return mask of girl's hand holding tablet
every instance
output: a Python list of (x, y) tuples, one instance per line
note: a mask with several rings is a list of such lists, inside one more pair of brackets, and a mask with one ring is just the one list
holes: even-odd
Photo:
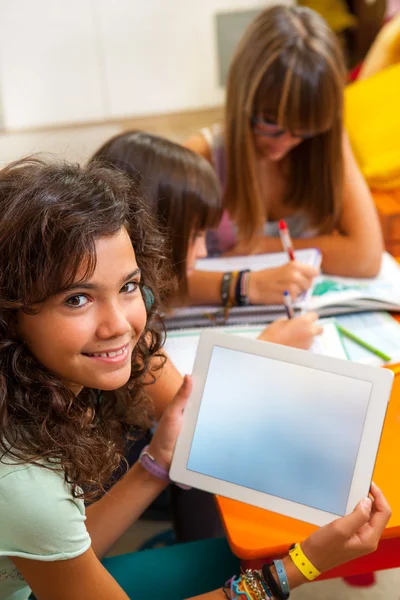
[[(375, 551), (384, 530), (391, 516), (390, 506), (379, 488), (372, 482), (370, 493), (370, 497), (362, 499), (351, 514), (338, 519), (318, 529), (300, 545), (302, 551), (313, 567), (321, 573), (325, 572), (345, 563)], [(174, 400), (166, 410), (156, 430), (150, 446), (149, 451), (158, 464), (169, 470), (176, 441), (182, 425), (182, 418), (185, 407), (192, 390), (192, 378), (186, 375), (183, 383)], [(289, 554), (283, 560), (289, 584), (292, 589), (307, 582), (307, 578), (298, 568)], [(275, 323), (270, 327), (296, 324), (299, 329), (308, 323), (317, 329), (314, 323), (317, 317), (313, 312), (288, 321), (282, 320)]]
[[(375, 551), (386, 526), (391, 516), (391, 510), (382, 492), (376, 485), (372, 482), (370, 494), (372, 498), (365, 498), (359, 502), (352, 513), (336, 520), (325, 526), (318, 529), (306, 540), (296, 545), (307, 561), (307, 570), (300, 562), (298, 568), (292, 553), (283, 559), (283, 564), (290, 588), (293, 589), (312, 580), (317, 576), (336, 567)], [(273, 575), (279, 585), (279, 578), (273, 568)]]
[(337, 566), (375, 551), (381, 536), (388, 523), (392, 513), (389, 505), (382, 492), (376, 485), (372, 482), (369, 498), (362, 499), (351, 514), (338, 519), (325, 526), (320, 528), (300, 545), (309, 560), (322, 572), (329, 570)]
[(311, 312), (292, 319), (283, 318), (277, 320), (268, 326), (258, 337), (259, 340), (271, 342), (306, 350), (310, 348), (314, 340), (314, 337), (322, 333), (322, 327), (316, 323), (318, 316), (315, 312)]
[(293, 299), (294, 299), (310, 288), (314, 279), (318, 274), (318, 270), (314, 267), (294, 261), (292, 261), (280, 267), (271, 268), (260, 271), (252, 272), (249, 282), (249, 299), (251, 304), (281, 304), (283, 292), (288, 289)]
[(154, 458), (159, 465), (168, 470), (171, 463), (177, 437), (181, 429), (184, 408), (192, 390), (192, 380), (190, 376), (186, 375), (181, 386), (174, 399), (164, 412), (162, 417), (157, 427), (149, 447), (149, 452)]

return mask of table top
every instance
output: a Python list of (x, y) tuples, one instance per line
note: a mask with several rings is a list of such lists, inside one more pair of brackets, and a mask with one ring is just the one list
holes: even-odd
[[(217, 503), (225, 528), (231, 549), (239, 558), (248, 560), (266, 557), (286, 552), (292, 543), (303, 540), (315, 530), (315, 526), (230, 499), (217, 497)], [(373, 478), (377, 485), (382, 489), (392, 508), (392, 517), (382, 538), (400, 537), (400, 374), (400, 364), (389, 366), (395, 375), (391, 398), (389, 404)]]

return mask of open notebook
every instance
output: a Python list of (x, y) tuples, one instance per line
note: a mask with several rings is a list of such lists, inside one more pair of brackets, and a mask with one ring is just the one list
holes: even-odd
[[(383, 256), (380, 272), (377, 277), (370, 279), (357, 279), (322, 275), (316, 279), (312, 290), (295, 304), (296, 313), (302, 310), (316, 310), (321, 317), (353, 312), (379, 310), (400, 310), (400, 266), (393, 257), (386, 253)], [(287, 263), (287, 256), (284, 252), (273, 254), (212, 259), (205, 259), (198, 261), (200, 270), (227, 271), (248, 268), (255, 270), (281, 265)], [(221, 306), (194, 306), (177, 309), (172, 316), (166, 319), (167, 329), (179, 329), (189, 327), (203, 327), (213, 325), (210, 315), (216, 319), (217, 324), (224, 324)], [(244, 307), (236, 307), (231, 310), (226, 324), (231, 325), (266, 323), (285, 315), (282, 305), (256, 305)], [(317, 249), (296, 250), (296, 259), (302, 263), (319, 266), (320, 254)]]
[[(195, 358), (199, 339), (202, 328), (173, 331), (168, 332), (166, 342), (164, 348), (174, 364), (182, 375), (191, 373), (193, 368)], [(322, 335), (315, 338), (311, 351), (316, 353), (343, 359), (347, 359), (348, 355), (343, 344), (342, 339), (334, 323), (330, 322), (324, 324)], [(235, 327), (226, 327), (216, 328), (220, 331), (243, 337), (255, 339), (263, 331), (264, 326), (259, 326)]]
[(370, 279), (357, 279), (322, 275), (315, 280), (309, 306), (309, 310), (315, 310), (320, 314), (336, 314), (348, 312), (372, 310), (400, 310), (400, 264), (390, 255), (384, 252), (380, 271), (377, 277)]
[[(334, 319), (330, 318), (324, 318), (319, 321), (323, 327), (323, 334), (315, 338), (311, 351), (317, 353), (338, 358), (350, 360), (376, 366), (382, 366), (387, 363), (376, 355), (348, 338), (340, 334), (336, 327), (336, 322), (361, 339), (390, 357), (390, 363), (400, 363), (400, 325), (388, 312), (365, 312), (360, 313), (341, 315)], [(199, 338), (202, 328), (167, 332), (165, 348), (171, 359), (182, 374), (191, 373), (193, 366)], [(251, 326), (236, 326), (221, 327), (216, 329), (232, 334), (255, 339), (264, 328), (264, 324)]]

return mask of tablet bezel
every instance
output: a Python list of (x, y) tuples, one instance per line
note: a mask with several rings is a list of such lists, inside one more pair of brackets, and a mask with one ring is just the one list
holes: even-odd
[(193, 390), (185, 409), (181, 431), (177, 441), (170, 472), (171, 480), (272, 511), (290, 517), (317, 525), (324, 525), (341, 516), (328, 512), (307, 506), (193, 471), (187, 469), (187, 465), (213, 348), (217, 346), (328, 372), (370, 382), (372, 387), (357, 457), (345, 514), (349, 514), (360, 500), (368, 495), (394, 376), (390, 370), (315, 354), (305, 351), (267, 342), (259, 341), (210, 330), (206, 330), (201, 333), (193, 370)]

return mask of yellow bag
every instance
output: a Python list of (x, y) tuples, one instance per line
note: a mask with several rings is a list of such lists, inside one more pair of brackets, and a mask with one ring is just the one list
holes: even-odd
[(345, 91), (345, 124), (357, 161), (370, 187), (374, 189), (388, 190), (400, 187), (400, 64), (397, 64), (367, 79), (356, 82), (348, 86)]
[(318, 12), (327, 22), (330, 27), (335, 33), (339, 33), (347, 29), (353, 28), (357, 25), (357, 20), (349, 11), (345, 0), (298, 0), (298, 5), (305, 6)]

